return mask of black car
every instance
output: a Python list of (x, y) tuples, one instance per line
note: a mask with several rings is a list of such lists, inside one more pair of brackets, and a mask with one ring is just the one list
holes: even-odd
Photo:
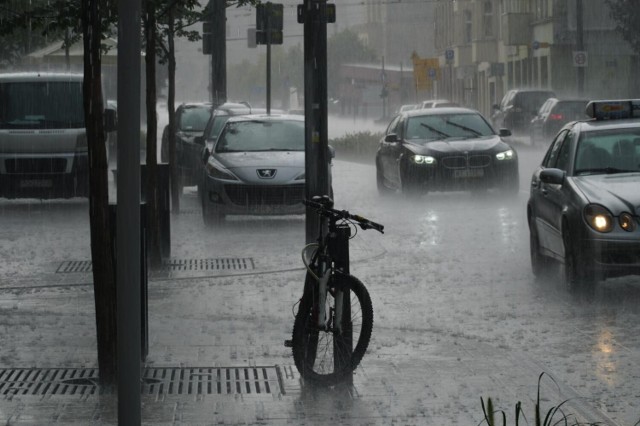
[[(201, 156), (203, 147), (195, 138), (201, 136), (210, 117), (214, 106), (210, 103), (182, 103), (176, 110), (176, 129), (175, 133), (176, 153), (176, 160), (178, 172), (180, 191), (185, 186), (193, 186), (197, 184), (200, 177), (202, 166)], [(161, 148), (161, 161), (165, 163), (169, 163), (169, 127), (165, 126), (162, 137)]]
[(556, 97), (556, 95), (553, 91), (536, 89), (512, 89), (507, 92), (499, 105), (494, 105), (494, 112), (491, 118), (495, 128), (508, 128), (515, 134), (528, 134), (530, 122), (537, 113), (545, 101), (549, 98)]
[(527, 212), (530, 235), (531, 264), (534, 275), (541, 276), (552, 258), (564, 264), (564, 279), (569, 290), (592, 290), (597, 280), (626, 275), (640, 275), (640, 118), (632, 118), (640, 109), (640, 100), (628, 101), (593, 101), (587, 107), (593, 120), (568, 123), (556, 136), (537, 170), (533, 174)]
[(589, 100), (573, 99), (567, 99), (549, 98), (542, 106), (535, 117), (531, 120), (530, 129), (531, 146), (535, 145), (539, 143), (545, 143), (547, 147), (549, 143), (562, 127), (567, 123), (572, 121), (589, 119), (585, 112)]
[(397, 189), (405, 193), (418, 193), (430, 191), (481, 189), (496, 187), (510, 194), (518, 193), (519, 186), (517, 152), (501, 138), (511, 135), (509, 130), (503, 128), (498, 134), (480, 113), (474, 110), (463, 108), (432, 108), (408, 111), (397, 115), (390, 123), (376, 153), (377, 186), (380, 193), (384, 194)]

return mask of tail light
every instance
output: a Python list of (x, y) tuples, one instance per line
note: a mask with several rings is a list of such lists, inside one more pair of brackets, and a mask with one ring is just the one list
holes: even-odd
[(549, 116), (549, 120), (563, 120), (564, 118), (565, 117), (561, 114), (550, 114)]

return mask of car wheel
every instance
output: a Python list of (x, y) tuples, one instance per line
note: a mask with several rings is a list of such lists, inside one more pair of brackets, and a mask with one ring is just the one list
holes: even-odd
[(563, 224), (563, 231), (562, 235), (564, 248), (564, 281), (567, 288), (571, 293), (588, 293), (593, 291), (596, 279), (593, 274), (589, 274), (585, 269), (583, 263), (579, 259), (574, 249), (571, 234), (566, 220)]
[(378, 193), (381, 195), (387, 195), (389, 194), (393, 191), (385, 185), (384, 181), (384, 177), (381, 169), (377, 162), (376, 164), (376, 181)]
[(204, 199), (204, 192), (203, 190), (202, 205), (202, 213), (203, 221), (206, 227), (209, 228), (220, 226), (224, 221), (225, 215), (215, 208), (211, 206), (209, 202)]
[(535, 221), (532, 217), (529, 221), (530, 239), (530, 253), (532, 272), (536, 279), (540, 279), (546, 271), (546, 270), (549, 265), (549, 258), (541, 254), (539, 239), (537, 233), (535, 226)]

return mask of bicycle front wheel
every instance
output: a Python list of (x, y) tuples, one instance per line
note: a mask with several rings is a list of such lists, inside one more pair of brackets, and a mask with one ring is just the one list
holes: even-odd
[[(368, 346), (371, 336), (373, 324), (373, 309), (369, 294), (362, 282), (350, 275), (336, 275), (329, 281), (326, 304), (327, 327), (319, 328), (317, 322), (317, 292), (302, 299), (294, 324), (292, 340), (292, 351), (295, 364), (303, 378), (322, 384), (333, 384), (346, 380), (359, 364)], [(336, 298), (342, 290), (344, 305), (341, 328), (336, 323)]]

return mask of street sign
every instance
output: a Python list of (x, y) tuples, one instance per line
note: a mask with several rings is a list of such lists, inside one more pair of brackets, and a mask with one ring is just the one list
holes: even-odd
[(453, 61), (454, 57), (454, 50), (452, 49), (447, 49), (445, 52), (445, 58), (447, 62), (449, 62)]
[(588, 63), (588, 56), (586, 51), (573, 51), (573, 66), (576, 67), (587, 67)]
[(269, 2), (256, 5), (256, 31), (267, 31), (268, 29), (281, 31), (283, 28), (283, 4), (279, 4)]

